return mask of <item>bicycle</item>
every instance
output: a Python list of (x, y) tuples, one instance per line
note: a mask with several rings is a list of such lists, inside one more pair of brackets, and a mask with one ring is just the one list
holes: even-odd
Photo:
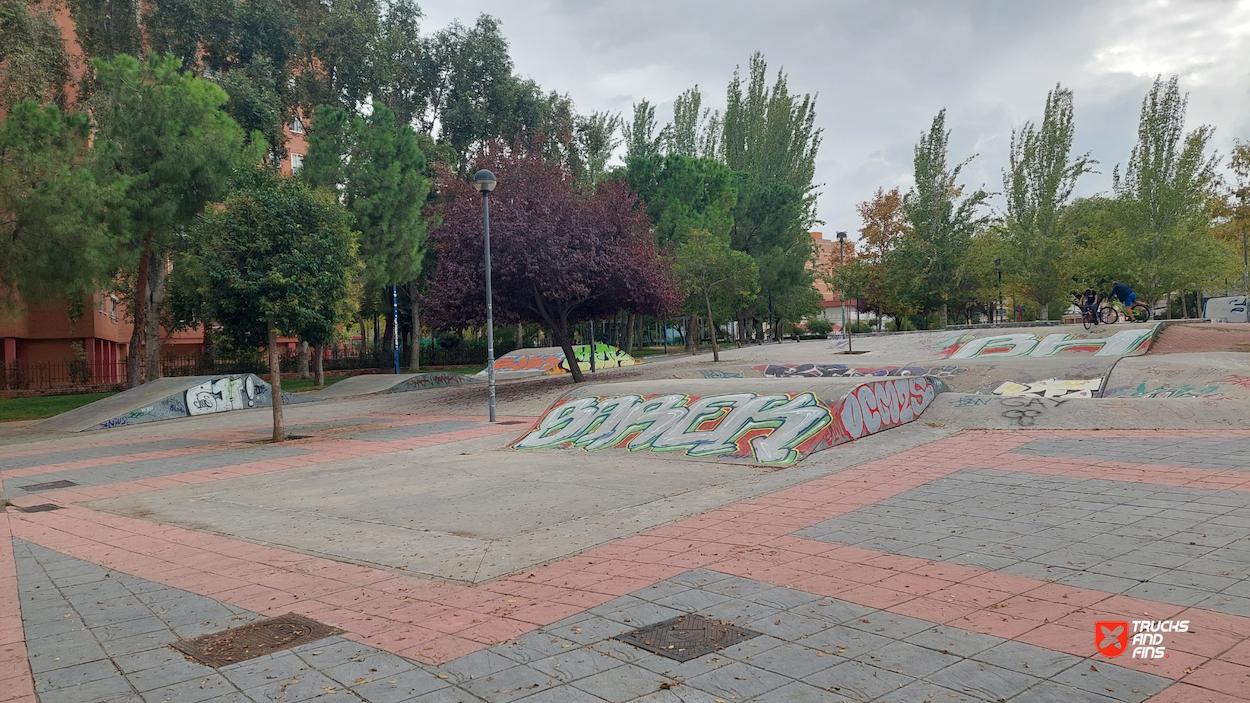
[[(1094, 316), (1096, 314), (1094, 309), (1090, 307), (1081, 306), (1082, 317), (1084, 328), (1088, 330), (1097, 323)], [(1111, 324), (1115, 322), (1118, 315), (1112, 308), (1100, 307), (1096, 310), (1100, 320), (1105, 324)]]
[(1126, 308), (1123, 303), (1118, 300), (1112, 299), (1110, 302), (1111, 307), (1106, 309), (1114, 312), (1113, 319), (1107, 321), (1105, 313), (1101, 319), (1107, 324), (1111, 324), (1118, 320), (1120, 315), (1123, 315), (1126, 320), (1130, 322), (1148, 322), (1152, 316), (1152, 312), (1149, 306), (1144, 303), (1139, 301), (1134, 303)]

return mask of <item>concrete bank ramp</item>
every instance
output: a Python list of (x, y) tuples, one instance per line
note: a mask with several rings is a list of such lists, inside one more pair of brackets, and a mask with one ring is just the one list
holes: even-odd
[[(76, 432), (120, 427), (157, 421), (261, 407), (272, 407), (271, 386), (256, 375), (251, 373), (228, 376), (206, 376), (161, 378), (34, 424), (29, 427), (41, 431)], [(283, 392), (283, 403), (298, 403), (313, 400)]]
[[(497, 378), (515, 378), (547, 374), (552, 375), (569, 373), (569, 367), (563, 350), (559, 347), (543, 347), (518, 349), (507, 353), (495, 360), (494, 368)], [(595, 349), (595, 360), (596, 370), (638, 365), (642, 362), (614, 346), (596, 342)], [(574, 345), (573, 349), (583, 371), (590, 371), (589, 345)], [(483, 371), (476, 375), (485, 378), (487, 374)]]
[(369, 374), (354, 376), (337, 382), (323, 389), (300, 394), (303, 397), (321, 400), (351, 397), (382, 393), (391, 393), (451, 386), (457, 386), (484, 382), (471, 375), (442, 372), (428, 372), (426, 373), (392, 374)]
[(846, 379), (724, 379), (639, 381), (579, 386), (555, 402), (528, 431), (508, 446), (524, 451), (580, 448), (587, 451), (625, 449), (630, 451), (671, 452), (691, 458), (712, 458), (760, 465), (787, 466), (814, 452), (916, 420), (947, 387), (939, 378), (922, 376), (899, 378)]
[(1153, 398), (1050, 398), (1030, 396), (1011, 397), (948, 393), (938, 397), (925, 413), (925, 422), (955, 429), (1070, 429), (1088, 430), (1090, 438), (1097, 438), (1100, 430), (1131, 429), (1192, 429), (1197, 428), (1250, 429), (1250, 421), (1240, 403), (1222, 403), (1192, 398), (1157, 399)]
[(1167, 398), (1179, 399), (1184, 398), (1226, 401), (1231, 400), (1250, 400), (1250, 353), (1238, 352), (1206, 352), (1200, 353), (1153, 354), (1145, 357), (1123, 359), (1117, 363), (1106, 384), (1104, 397), (1160, 399)]

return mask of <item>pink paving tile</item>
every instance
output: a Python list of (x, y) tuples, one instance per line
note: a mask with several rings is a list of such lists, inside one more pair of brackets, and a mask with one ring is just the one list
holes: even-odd
[(1250, 667), (1223, 661), (1209, 661), (1183, 678), (1185, 683), (1205, 689), (1218, 692), (1235, 697), (1250, 698)]
[(1151, 698), (1149, 703), (1241, 703), (1248, 698), (1233, 696), (1181, 682), (1171, 686)]
[(437, 665), (485, 648), (486, 644), (451, 635), (444, 636), (408, 649), (401, 650), (397, 653), (402, 656), (428, 664)]
[(459, 632), (458, 636), (489, 645), (493, 645), (535, 630), (537, 626), (533, 623), (505, 618), (497, 618), (471, 627)]
[[(889, 607), (890, 612), (939, 623), (954, 621), (974, 613), (983, 612), (974, 606), (960, 603), (955, 603), (924, 597), (918, 597)], [(970, 629), (961, 624), (955, 623), (964, 629)]]
[(1016, 639), (1025, 633), (1044, 624), (1038, 620), (1008, 616), (999, 611), (980, 610), (946, 622), (946, 624), (1008, 639)]

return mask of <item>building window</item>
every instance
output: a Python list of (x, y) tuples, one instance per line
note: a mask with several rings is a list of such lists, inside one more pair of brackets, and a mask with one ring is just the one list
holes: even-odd
[(304, 126), (301, 120), (297, 117), (290, 123), (290, 131), (294, 134), (305, 134)]
[(302, 166), (303, 154), (291, 153), (291, 161), (292, 173), (298, 173)]

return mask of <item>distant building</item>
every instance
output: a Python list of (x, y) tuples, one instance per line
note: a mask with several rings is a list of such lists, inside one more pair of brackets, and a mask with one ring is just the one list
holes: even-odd
[(848, 320), (853, 321), (857, 318), (855, 312), (857, 301), (847, 299), (845, 309), (841, 292), (832, 289), (824, 279), (844, 261), (849, 263), (855, 260), (855, 242), (848, 239), (843, 243), (833, 240), (825, 239), (821, 232), (809, 232), (816, 248), (816, 257), (812, 267), (816, 275), (815, 286), (822, 297), (823, 316), (834, 325), (835, 330), (842, 330), (845, 323), (843, 315), (844, 308)]

